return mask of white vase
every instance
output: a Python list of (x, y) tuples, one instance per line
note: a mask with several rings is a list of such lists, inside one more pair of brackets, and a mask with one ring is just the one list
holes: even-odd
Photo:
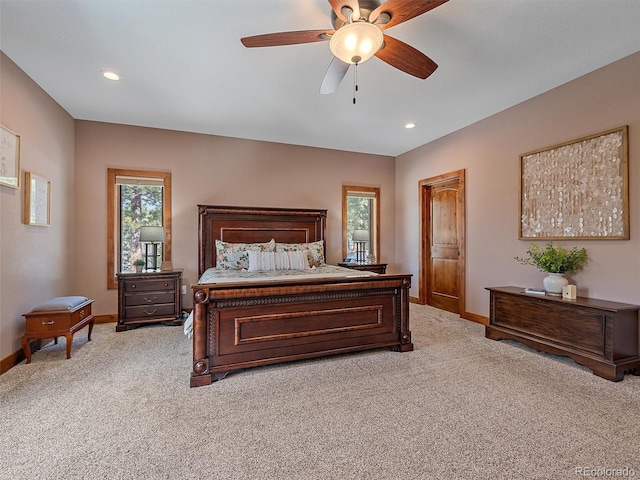
[(556, 295), (561, 296), (563, 287), (568, 285), (568, 281), (562, 273), (549, 273), (548, 276), (543, 279), (543, 285), (546, 292), (552, 295)]

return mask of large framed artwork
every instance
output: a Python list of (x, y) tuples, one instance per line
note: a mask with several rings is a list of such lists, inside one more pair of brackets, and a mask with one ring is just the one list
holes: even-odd
[(25, 194), (24, 223), (28, 225), (47, 226), (51, 224), (50, 206), (51, 198), (51, 181), (43, 177), (31, 172), (25, 172)]
[(15, 188), (19, 188), (20, 172), (20, 136), (0, 124), (0, 184)]
[(520, 155), (520, 212), (519, 238), (532, 240), (591, 239), (629, 239), (628, 145), (628, 126), (618, 128), (569, 142)]

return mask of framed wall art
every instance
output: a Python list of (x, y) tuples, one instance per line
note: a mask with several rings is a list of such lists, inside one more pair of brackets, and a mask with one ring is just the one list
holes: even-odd
[(629, 239), (628, 145), (628, 126), (618, 128), (562, 144), (520, 155), (520, 212), (519, 238), (532, 240), (591, 239)]
[(0, 124), (0, 184), (15, 188), (19, 188), (20, 172), (20, 136)]
[(28, 225), (47, 226), (51, 225), (51, 182), (47, 179), (31, 172), (25, 172), (25, 196), (24, 223)]

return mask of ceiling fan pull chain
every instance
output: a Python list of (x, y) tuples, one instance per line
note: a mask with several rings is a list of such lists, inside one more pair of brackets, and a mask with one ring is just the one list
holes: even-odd
[(355, 63), (354, 74), (354, 89), (353, 104), (356, 104), (356, 92), (358, 91), (357, 76), (357, 71), (358, 63)]

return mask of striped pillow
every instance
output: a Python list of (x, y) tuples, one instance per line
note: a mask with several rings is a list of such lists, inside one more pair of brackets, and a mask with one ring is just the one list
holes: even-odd
[(262, 271), (285, 270), (302, 270), (309, 269), (308, 252), (300, 250), (301, 251), (281, 252), (270, 252), (248, 251), (249, 261), (248, 272)]

